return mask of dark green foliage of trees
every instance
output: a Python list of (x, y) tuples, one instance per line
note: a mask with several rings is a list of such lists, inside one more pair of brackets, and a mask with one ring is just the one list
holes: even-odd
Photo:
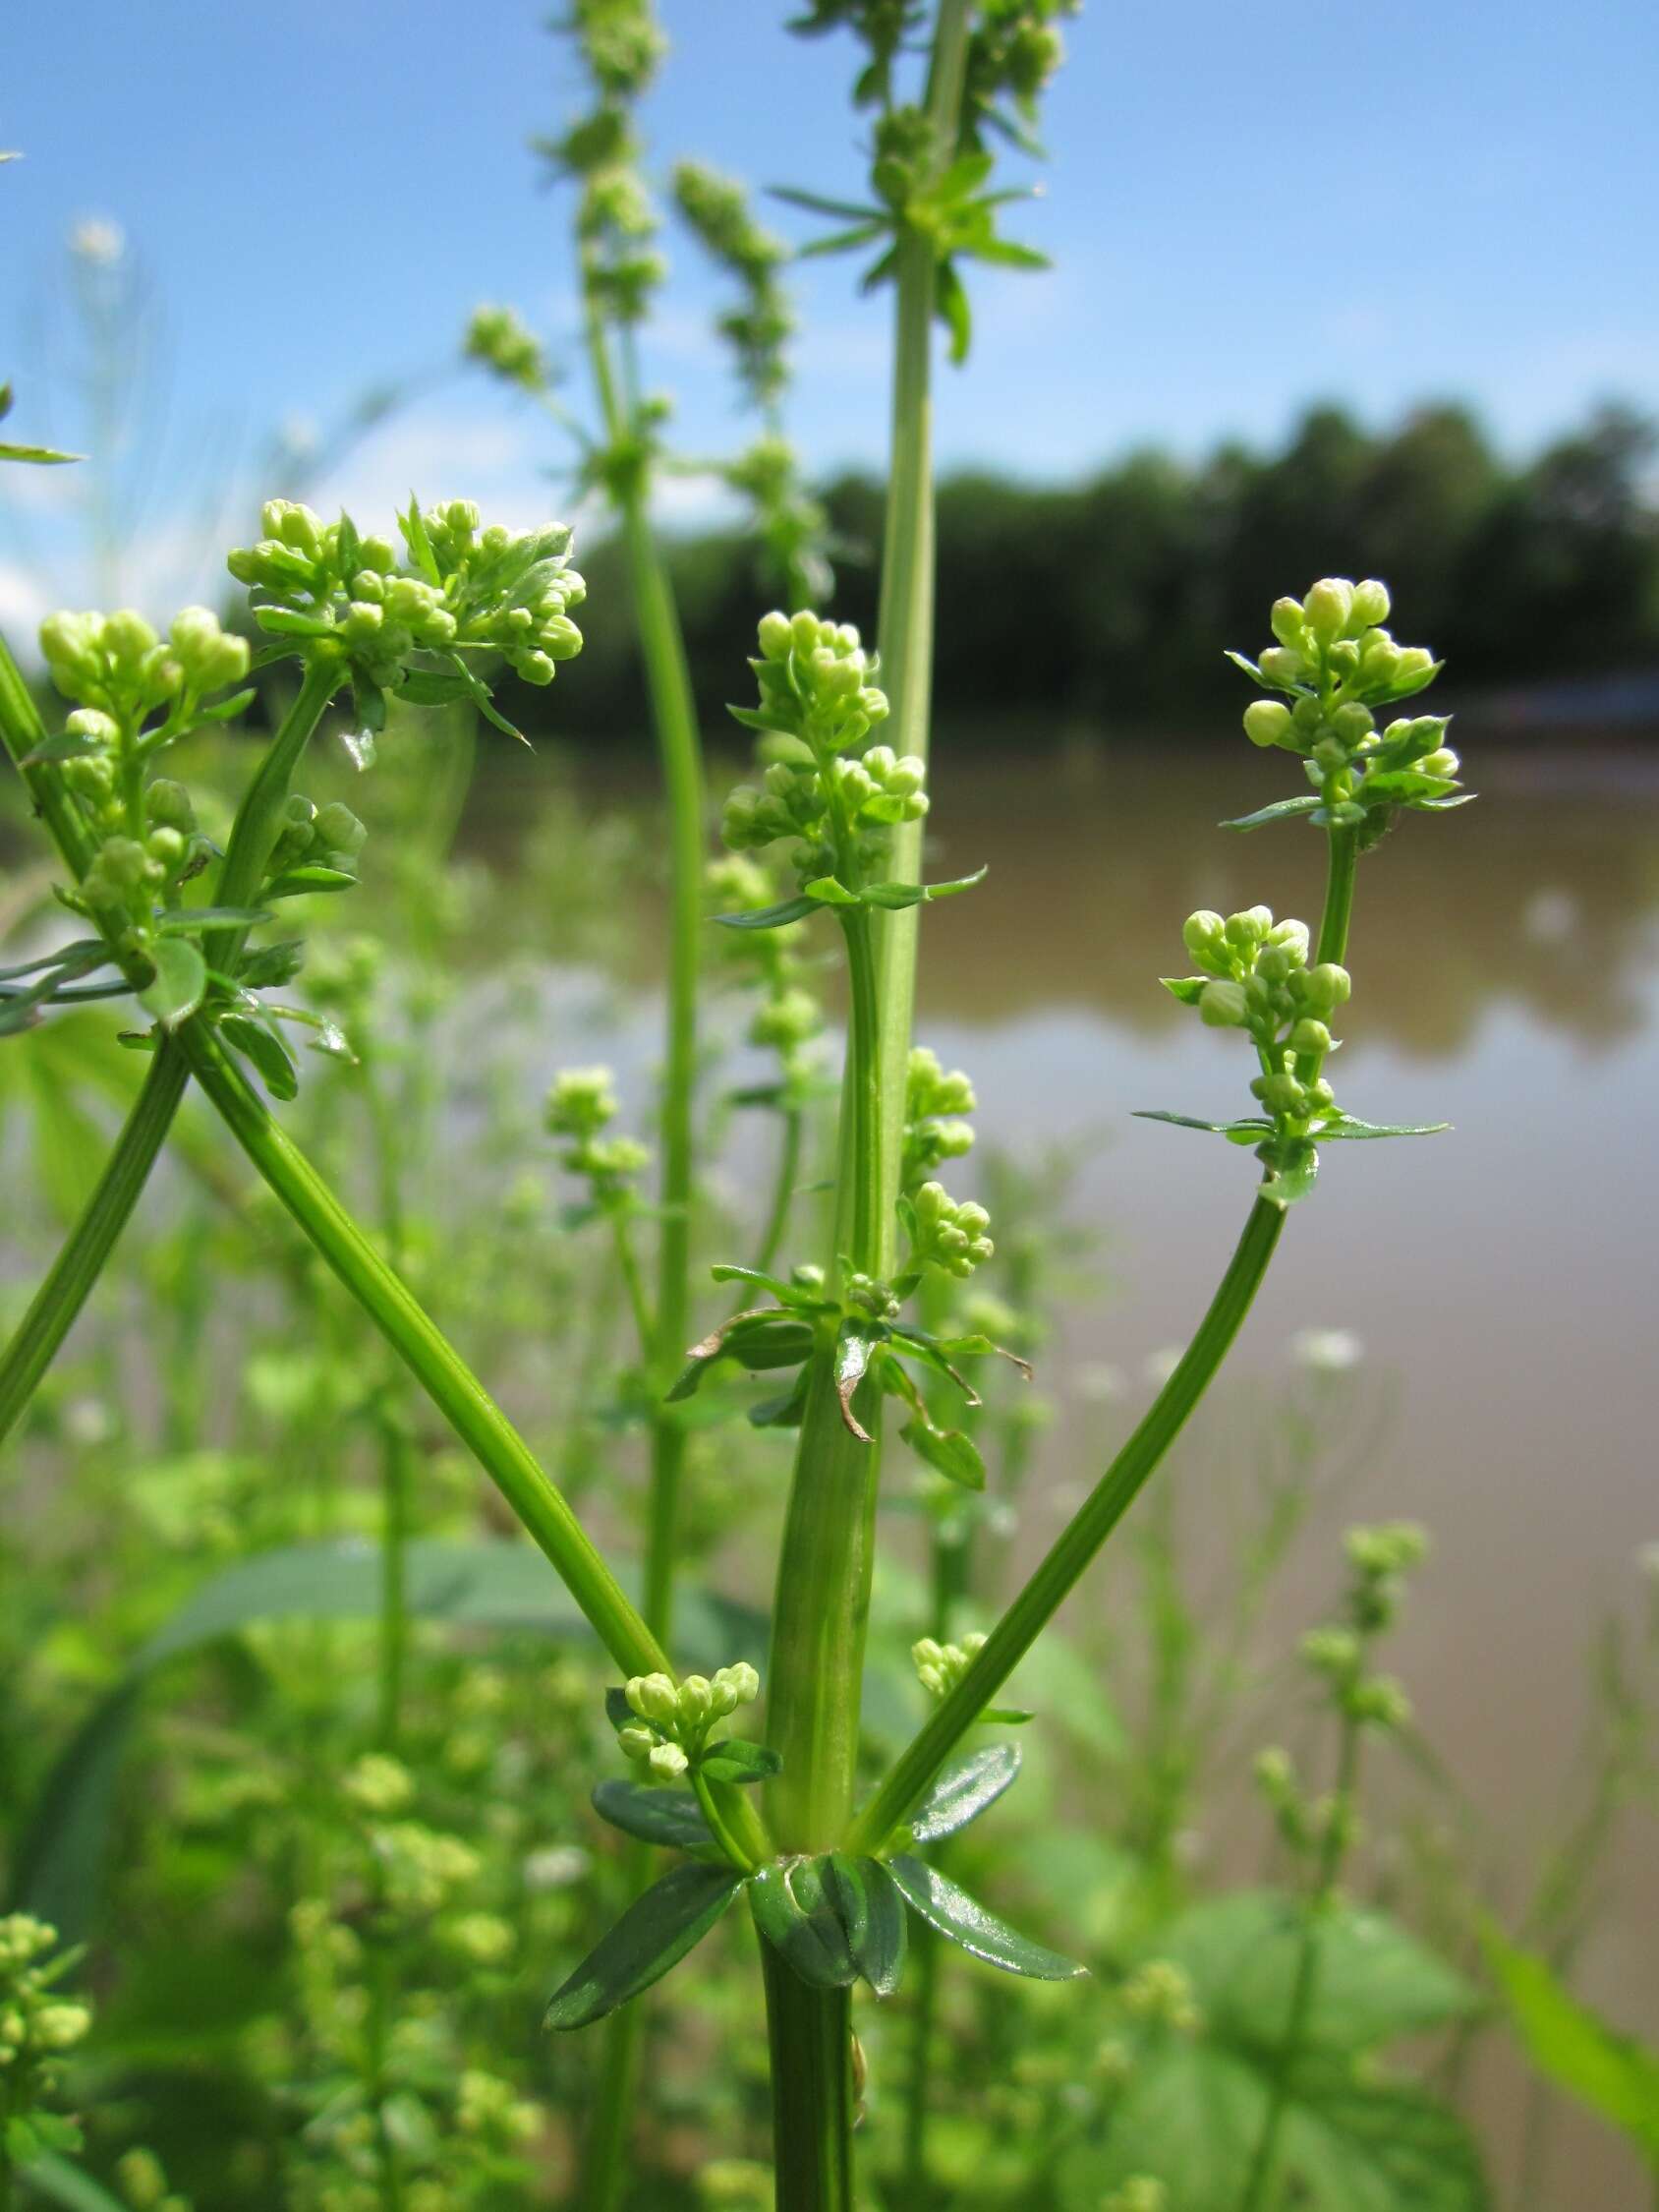
[[(1524, 465), (1507, 462), (1464, 408), (1424, 406), (1388, 434), (1372, 436), (1335, 405), (1309, 410), (1284, 450), (1269, 457), (1230, 443), (1194, 466), (1153, 449), (1133, 453), (1074, 488), (1037, 488), (983, 472), (956, 475), (941, 487), (938, 708), (960, 726), (1023, 717), (1035, 747), (1081, 724), (1112, 729), (1231, 721), (1237, 682), (1214, 646), (1217, 638), (1256, 640), (1262, 608), (1289, 574), (1384, 574), (1424, 639), (1458, 669), (1461, 691), (1659, 668), (1659, 516), (1650, 498), (1655, 428), (1626, 408), (1607, 407)], [(717, 731), (752, 637), (756, 609), (777, 597), (756, 548), (728, 535), (680, 540), (671, 553), (697, 696), (706, 727)], [(566, 715), (586, 736), (643, 740), (648, 715), (634, 643), (616, 614), (626, 596), (609, 585), (616, 548), (587, 543), (580, 563), (594, 585), (587, 648), (561, 686)], [(874, 635), (883, 486), (868, 476), (842, 476), (824, 492), (839, 539), (835, 613)]]

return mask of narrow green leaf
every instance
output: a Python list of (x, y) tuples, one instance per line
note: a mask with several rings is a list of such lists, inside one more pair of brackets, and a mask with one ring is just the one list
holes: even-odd
[(622, 1779), (604, 1779), (592, 1792), (592, 1804), (601, 1817), (622, 1832), (649, 1842), (690, 1850), (715, 1842), (700, 1804), (690, 1792), (666, 1787), (654, 1787)]
[(60, 450), (0, 441), (0, 460), (37, 465), (55, 465), (81, 460), (86, 456)]
[(849, 890), (833, 876), (823, 876), (804, 883), (802, 895), (827, 905), (848, 906), (860, 903), (859, 895)]
[(192, 935), (220, 926), (253, 927), (272, 919), (268, 909), (258, 907), (204, 906), (183, 907), (165, 913), (156, 926), (160, 935)]
[(1011, 1785), (1020, 1771), (1021, 1753), (1015, 1745), (993, 1745), (976, 1752), (944, 1771), (908, 1824), (917, 1842), (934, 1842), (948, 1836), (974, 1821)]
[(1617, 2030), (1570, 1994), (1544, 1959), (1511, 1946), (1494, 1927), (1483, 1932), (1485, 1956), (1503, 1997), (1515, 2030), (1533, 2066), (1554, 2083), (1629, 2135), (1659, 2175), (1659, 2051)]
[(748, 1888), (752, 1914), (763, 1937), (777, 1950), (801, 1979), (816, 1988), (847, 1987), (857, 1976), (858, 1968), (839, 1916), (826, 1894), (823, 1879), (812, 1860), (801, 1859), (765, 1866), (749, 1879)]
[(1242, 817), (1224, 820), (1219, 826), (1232, 831), (1245, 832), (1281, 820), (1308, 815), (1320, 806), (1318, 794), (1309, 793), (1270, 803)]
[(271, 1096), (282, 1102), (292, 1101), (298, 1094), (298, 1074), (296, 1065), (279, 1037), (259, 1020), (245, 1016), (227, 1015), (218, 1023), (219, 1031), (225, 1042), (254, 1064)]
[(308, 894), (334, 894), (355, 888), (358, 878), (349, 872), (320, 865), (304, 865), (286, 871), (265, 887), (264, 894), (267, 901)]
[(732, 1867), (688, 1864), (676, 1867), (638, 1898), (554, 1995), (547, 2008), (544, 2025), (564, 2033), (593, 2023), (652, 1986), (702, 1940), (729, 1907), (741, 1878)]
[(772, 1777), (781, 1771), (782, 1762), (779, 1754), (769, 1747), (740, 1738), (729, 1738), (713, 1745), (703, 1752), (698, 1761), (698, 1771), (711, 1780), (741, 1785), (753, 1784)]
[(152, 982), (139, 994), (140, 1004), (168, 1029), (175, 1028), (199, 1008), (207, 985), (207, 971), (200, 950), (184, 938), (171, 937), (158, 940), (150, 955), (155, 973)]
[(1196, 1004), (1210, 978), (1201, 975), (1188, 977), (1160, 977), (1160, 983), (1177, 1002), (1190, 1007)]
[(719, 925), (734, 929), (753, 930), (782, 927), (799, 920), (817, 910), (821, 902), (804, 893), (796, 897), (768, 907), (714, 917)]
[(429, 583), (439, 588), (442, 581), (427, 531), (417, 495), (412, 492), (407, 514), (398, 518), (405, 525), (404, 534), (412, 556)]
[(1453, 1125), (1446, 1123), (1427, 1125), (1376, 1125), (1343, 1114), (1338, 1114), (1319, 1123), (1317, 1133), (1319, 1139), (1360, 1140), (1403, 1136), (1419, 1136), (1449, 1131)]
[(838, 1917), (855, 1966), (879, 1999), (894, 1994), (902, 1976), (907, 1941), (906, 1921), (902, 1897), (887, 1868), (872, 1857), (851, 1858), (834, 1852), (819, 1862), (824, 1893)]
[(124, 2203), (69, 2160), (52, 2151), (43, 2151), (29, 2161), (23, 2177), (29, 2190), (47, 2203), (63, 2208), (63, 2212), (125, 2212)]
[(20, 765), (25, 769), (86, 757), (100, 750), (99, 741), (84, 733), (66, 730), (42, 740), (25, 755)]
[(1067, 1980), (1085, 1975), (1085, 1967), (1017, 1933), (925, 1860), (903, 1853), (892, 1860), (891, 1875), (912, 1909), (941, 1934), (988, 1963), (1014, 1974), (1044, 1980)]
[(753, 1310), (736, 1316), (689, 1349), (688, 1364), (667, 1394), (666, 1402), (676, 1403), (694, 1394), (715, 1362), (728, 1356), (751, 1371), (764, 1371), (805, 1361), (814, 1346), (811, 1325), (788, 1308)]
[(887, 910), (898, 910), (914, 905), (955, 896), (978, 885), (988, 873), (988, 864), (967, 876), (934, 885), (884, 883), (867, 886), (860, 896), (864, 903)]
[(1318, 1153), (1312, 1142), (1304, 1138), (1265, 1143), (1258, 1149), (1269, 1171), (1259, 1191), (1262, 1197), (1283, 1207), (1304, 1200), (1315, 1190), (1318, 1172)]
[(919, 1415), (901, 1426), (900, 1435), (923, 1460), (953, 1483), (970, 1491), (983, 1491), (987, 1483), (987, 1473), (983, 1459), (974, 1440), (963, 1431), (942, 1428), (923, 1415)]
[(770, 1291), (785, 1306), (797, 1311), (827, 1312), (834, 1310), (833, 1303), (796, 1284), (789, 1283), (764, 1272), (742, 1265), (719, 1263), (711, 1268), (711, 1278), (716, 1282), (740, 1281), (753, 1284)]
[(1271, 1121), (1262, 1118), (1245, 1117), (1225, 1123), (1210, 1122), (1164, 1110), (1134, 1110), (1133, 1118), (1140, 1118), (1206, 1133), (1219, 1134), (1238, 1141), (1257, 1141), (1273, 1135), (1274, 1127)]
[(822, 196), (797, 188), (772, 186), (768, 188), (772, 197), (813, 212), (834, 216), (844, 220), (885, 224), (890, 219), (883, 209)]

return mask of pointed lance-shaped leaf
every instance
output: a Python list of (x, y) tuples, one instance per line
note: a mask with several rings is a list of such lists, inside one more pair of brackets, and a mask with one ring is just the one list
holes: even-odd
[(1016, 1779), (1022, 1755), (1016, 1745), (1001, 1744), (985, 1747), (951, 1766), (940, 1775), (910, 1821), (911, 1833), (918, 1842), (936, 1842), (961, 1830), (987, 1810)]
[(825, 1895), (837, 1913), (855, 1965), (878, 1999), (892, 1995), (900, 1983), (906, 1950), (906, 1921), (902, 1897), (887, 1868), (873, 1857), (852, 1858), (834, 1852), (819, 1862)]
[(655, 1787), (622, 1779), (605, 1779), (597, 1784), (591, 1796), (595, 1811), (610, 1825), (635, 1837), (648, 1842), (686, 1849), (709, 1846), (715, 1841), (699, 1802), (690, 1792), (667, 1787)]
[(743, 1878), (730, 1866), (684, 1864), (673, 1869), (636, 1900), (552, 1997), (545, 2014), (545, 2026), (560, 2032), (583, 2027), (614, 2010), (658, 1980), (705, 1937), (728, 1908)]
[(838, 1913), (826, 1894), (824, 1882), (815, 1861), (800, 1859), (770, 1864), (751, 1877), (748, 1886), (751, 1908), (758, 1929), (805, 1983), (818, 1988), (845, 1988), (856, 1978), (859, 1970)]
[(139, 994), (141, 1005), (166, 1027), (173, 1030), (199, 1008), (207, 986), (207, 971), (200, 950), (185, 938), (173, 937), (159, 940), (149, 954), (155, 973), (152, 981)]
[(725, 1739), (707, 1748), (697, 1759), (698, 1772), (710, 1780), (738, 1785), (753, 1784), (770, 1778), (781, 1771), (782, 1761), (776, 1750), (748, 1740), (734, 1737)]
[(964, 1950), (1002, 1970), (1030, 1978), (1058, 1981), (1078, 1978), (1087, 1971), (1083, 1966), (1019, 1934), (927, 1862), (911, 1854), (901, 1854), (891, 1862), (892, 1877), (909, 1904), (932, 1927)]
[(1319, 807), (1320, 799), (1314, 792), (1275, 801), (1241, 817), (1225, 820), (1218, 826), (1237, 832), (1245, 832), (1281, 820), (1309, 815)]

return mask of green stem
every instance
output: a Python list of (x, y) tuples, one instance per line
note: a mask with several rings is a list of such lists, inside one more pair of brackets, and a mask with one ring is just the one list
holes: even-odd
[[(889, 466), (878, 628), (883, 683), (892, 708), (885, 738), (896, 752), (929, 760), (935, 621), (935, 539), (932, 375), (938, 264), (932, 238), (906, 229), (897, 244), (895, 333)], [(901, 1150), (908, 1061), (913, 1023), (920, 906), (881, 915), (878, 929), (881, 1012), (877, 1082), (886, 1124), (884, 1150), (895, 1173)], [(955, 153), (972, 12), (970, 0), (940, 0), (925, 104), (933, 129), (935, 173)], [(893, 881), (920, 881), (924, 823), (897, 825), (891, 840), (889, 875)], [(890, 1275), (895, 1232), (889, 1203), (884, 1263), (875, 1272)]]
[[(299, 762), (345, 671), (339, 663), (315, 659), (307, 663), (301, 687), (262, 757), (239, 806), (216, 886), (216, 902), (226, 906), (251, 907), (260, 887), (272, 849), (281, 831), (283, 811)], [(227, 973), (246, 940), (247, 929), (232, 925), (204, 934), (201, 947), (208, 965)]]
[(411, 1443), (400, 1408), (389, 1403), (381, 1409), (381, 1562), (378, 1736), (382, 1750), (396, 1755), (401, 1741), (403, 1692), (410, 1633), (407, 1587), (407, 1557), (411, 1517)]
[(193, 1074), (260, 1176), (490, 1477), (522, 1525), (548, 1558), (607, 1650), (628, 1674), (671, 1669), (662, 1649), (625, 1595), (563, 1497), (481, 1383), (271, 1116), (209, 1033), (191, 1022), (179, 1034)]
[(772, 1946), (762, 1941), (772, 2094), (775, 2203), (778, 2212), (854, 2212), (855, 2196), (851, 2143), (855, 2113), (851, 2064), (850, 1996), (846, 1990), (819, 1990), (804, 1984)]
[[(954, 1747), (995, 1696), (1087, 1567), (1167, 1452), (1210, 1383), (1244, 1320), (1284, 1228), (1285, 1208), (1258, 1196), (1221, 1285), (1184, 1355), (1138, 1426), (1004, 1614), (957, 1686), (935, 1710), (854, 1824), (844, 1847), (852, 1852), (879, 1850), (932, 1781)], [(1318, 959), (1341, 961), (1347, 952), (1358, 845), (1350, 831), (1334, 828), (1328, 835), (1328, 881), (1318, 939)]]
[(854, 1824), (844, 1847), (850, 1852), (879, 1851), (913, 1807), (986, 1705), (990, 1704), (1095, 1556), (1176, 1437), (1219, 1368), (1245, 1318), (1284, 1228), (1285, 1208), (1258, 1195), (1217, 1293), (1184, 1355), (1144, 1418), (1003, 1615), (956, 1688), (940, 1703)]
[(1274, 2063), (1270, 2099), (1237, 2212), (1261, 2212), (1271, 2183), (1296, 2060), (1303, 2046), (1317, 1989), (1321, 1932), (1335, 1894), (1352, 1827), (1351, 1814), (1358, 1783), (1362, 1729), (1354, 1717), (1344, 1712), (1338, 1776), (1318, 1859), (1313, 1890), (1304, 1914), (1288, 2012)]
[(162, 1148), (188, 1081), (189, 1067), (177, 1044), (169, 1040), (158, 1049), (98, 1183), (0, 1360), (0, 1438), (4, 1438), (24, 1411), (103, 1270)]

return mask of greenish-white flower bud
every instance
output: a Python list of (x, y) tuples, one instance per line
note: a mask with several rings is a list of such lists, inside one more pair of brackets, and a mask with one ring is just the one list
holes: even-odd
[(146, 621), (134, 611), (126, 610), (106, 616), (103, 626), (103, 645), (112, 662), (123, 671), (132, 672), (158, 644), (157, 634)]
[(145, 848), (150, 858), (159, 864), (170, 876), (183, 861), (186, 850), (186, 839), (175, 829), (163, 827), (150, 831), (145, 840)]
[(1282, 948), (1289, 954), (1294, 964), (1305, 963), (1310, 942), (1309, 926), (1303, 921), (1288, 917), (1274, 924), (1268, 933), (1265, 941), (1268, 946)]
[(187, 835), (196, 829), (196, 814), (189, 792), (183, 785), (172, 779), (158, 779), (147, 786), (144, 795), (145, 818), (152, 830), (168, 828)]
[(1421, 772), (1432, 777), (1447, 779), (1456, 779), (1460, 767), (1460, 759), (1457, 752), (1450, 748), (1441, 748), (1426, 756), (1417, 764)]
[(1308, 1102), (1305, 1088), (1290, 1072), (1274, 1073), (1260, 1079), (1259, 1095), (1272, 1114), (1300, 1118), (1306, 1114)]
[(618, 1732), (618, 1743), (625, 1756), (636, 1763), (642, 1763), (648, 1759), (659, 1740), (651, 1729), (636, 1724), (623, 1726)]
[(763, 616), (758, 627), (759, 641), (762, 657), (770, 661), (781, 662), (787, 658), (793, 641), (793, 629), (789, 616), (774, 610)]
[(1303, 600), (1303, 613), (1309, 630), (1320, 643), (1328, 645), (1340, 637), (1348, 622), (1352, 611), (1354, 588), (1349, 579), (1328, 578), (1315, 583)]
[(1354, 585), (1349, 620), (1350, 629), (1357, 630), (1370, 628), (1385, 622), (1391, 611), (1390, 594), (1385, 584), (1375, 579), (1365, 579)]
[(1198, 909), (1188, 916), (1182, 927), (1183, 943), (1196, 964), (1213, 972), (1224, 969), (1227, 963), (1225, 948), (1225, 923), (1221, 914), (1209, 909)]
[(367, 839), (368, 829), (347, 805), (333, 800), (319, 810), (315, 821), (315, 835), (324, 848), (331, 852), (352, 857), (360, 851)]
[(679, 1717), (678, 1692), (672, 1679), (665, 1673), (659, 1671), (630, 1679), (625, 1687), (625, 1695), (630, 1709), (643, 1717), (665, 1725), (674, 1722)]
[(1392, 1677), (1380, 1675), (1366, 1678), (1352, 1686), (1345, 1699), (1346, 1709), (1355, 1720), (1388, 1730), (1398, 1730), (1407, 1725), (1413, 1716), (1410, 1701), (1402, 1686)]
[(1320, 1012), (1327, 1012), (1347, 1002), (1351, 995), (1351, 979), (1346, 969), (1338, 963), (1323, 962), (1304, 971), (1304, 996), (1308, 1005)]
[(1332, 775), (1347, 767), (1348, 751), (1341, 739), (1335, 736), (1327, 736), (1319, 741), (1313, 749), (1312, 760), (1325, 776)]
[(1217, 980), (1206, 984), (1197, 1002), (1200, 1018), (1206, 1025), (1217, 1027), (1241, 1026), (1245, 1021), (1249, 1011), (1245, 988), (1237, 982), (1230, 980)]
[(1361, 744), (1374, 728), (1374, 717), (1368, 708), (1358, 702), (1347, 702), (1337, 709), (1331, 719), (1332, 729), (1344, 746), (1351, 749)]
[(1290, 1033), (1289, 1041), (1291, 1049), (1299, 1055), (1325, 1055), (1332, 1049), (1332, 1033), (1325, 1023), (1315, 1019), (1304, 1017), (1296, 1021)]
[(797, 656), (805, 659), (815, 654), (819, 647), (822, 630), (828, 625), (823, 625), (816, 614), (808, 611), (801, 611), (792, 617), (791, 626), (792, 647)]
[(1241, 951), (1264, 943), (1274, 925), (1274, 918), (1270, 908), (1259, 904), (1230, 915), (1225, 925), (1226, 938), (1229, 944)]
[(544, 1111), (545, 1124), (550, 1134), (581, 1138), (592, 1135), (615, 1117), (618, 1107), (613, 1087), (614, 1079), (610, 1069), (601, 1066), (561, 1071), (549, 1092)]
[(1287, 648), (1275, 647), (1264, 650), (1259, 664), (1263, 673), (1272, 683), (1283, 688), (1289, 688), (1306, 681), (1310, 673), (1309, 666), (1300, 654)]
[(648, 1765), (654, 1780), (663, 1783), (675, 1781), (687, 1772), (689, 1760), (684, 1750), (675, 1743), (657, 1743), (649, 1755)]
[(1303, 1661), (1314, 1671), (1330, 1679), (1339, 1680), (1351, 1676), (1360, 1663), (1362, 1654), (1359, 1638), (1351, 1630), (1329, 1626), (1309, 1630), (1300, 1640), (1299, 1651)]
[(117, 723), (110, 716), (96, 709), (81, 708), (71, 713), (66, 719), (66, 730), (72, 734), (85, 737), (102, 745), (113, 744), (119, 734)]
[(1402, 656), (1386, 630), (1378, 629), (1368, 636), (1363, 645), (1359, 665), (1361, 676), (1368, 685), (1382, 687), (1390, 686), (1398, 680)]
[(1433, 656), (1428, 650), (1419, 647), (1405, 648), (1399, 653), (1395, 669), (1394, 681), (1400, 683), (1421, 677), (1433, 667)]
[(1303, 608), (1300, 602), (1287, 596), (1276, 600), (1271, 611), (1270, 623), (1275, 636), (1283, 646), (1294, 649), (1301, 646), (1305, 633), (1305, 623)]
[(1291, 732), (1291, 718), (1289, 710), (1280, 700), (1257, 699), (1245, 709), (1242, 720), (1245, 733), (1253, 744), (1265, 748), (1283, 744)]
[(680, 1683), (678, 1691), (678, 1717), (683, 1725), (695, 1728), (705, 1726), (714, 1716), (714, 1692), (709, 1679), (698, 1674), (690, 1674)]
[(1330, 1082), (1322, 1077), (1307, 1086), (1308, 1108), (1310, 1112), (1325, 1112), (1335, 1105), (1335, 1093)]

